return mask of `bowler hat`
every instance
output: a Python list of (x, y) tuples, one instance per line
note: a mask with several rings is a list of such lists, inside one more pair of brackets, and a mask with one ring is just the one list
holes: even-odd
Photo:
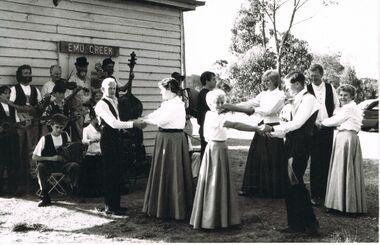
[(173, 72), (171, 75), (171, 77), (175, 79), (179, 82), (182, 82), (185, 78), (186, 77), (177, 72)]
[(104, 59), (102, 63), (102, 67), (104, 67), (108, 65), (109, 64), (115, 64), (115, 63), (111, 58), (108, 58)]
[(76, 65), (81, 67), (86, 66), (90, 63), (88, 63), (86, 57), (78, 57), (76, 60), (75, 66)]

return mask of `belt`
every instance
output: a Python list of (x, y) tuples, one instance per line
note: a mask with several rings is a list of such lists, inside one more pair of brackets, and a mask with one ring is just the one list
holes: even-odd
[(183, 132), (183, 129), (165, 129), (160, 127), (158, 128), (160, 132), (166, 132), (170, 133)]

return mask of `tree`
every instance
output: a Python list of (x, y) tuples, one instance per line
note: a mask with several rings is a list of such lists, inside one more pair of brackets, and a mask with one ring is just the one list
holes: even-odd
[(362, 81), (364, 96), (365, 99), (374, 99), (378, 97), (378, 82), (376, 79), (366, 78), (361, 78), (360, 80)]
[(261, 82), (261, 78), (264, 72), (269, 69), (274, 69), (276, 64), (276, 60), (275, 53), (269, 50), (259, 46), (254, 46), (249, 50), (245, 53), (238, 56), (237, 62), (232, 63), (229, 70), (231, 78), (231, 84), (233, 88), (231, 96), (233, 102), (238, 102), (246, 99), (256, 95), (262, 90)]
[(356, 95), (355, 102), (358, 103), (364, 100), (364, 94), (363, 85), (361, 80), (357, 78), (356, 72), (354, 67), (350, 66), (347, 66), (342, 76), (341, 77), (341, 84), (349, 84), (355, 87), (356, 91)]

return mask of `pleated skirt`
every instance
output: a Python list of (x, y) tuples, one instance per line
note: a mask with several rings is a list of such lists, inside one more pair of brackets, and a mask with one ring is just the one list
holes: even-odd
[(249, 196), (257, 196), (267, 198), (283, 198), (285, 194), (287, 161), (286, 163), (284, 148), (284, 143), (283, 139), (270, 137), (261, 135), (259, 133), (255, 133), (254, 137), (251, 143), (246, 163), (242, 186), (242, 192)]
[(333, 146), (328, 178), (325, 201), (325, 207), (348, 213), (366, 213), (367, 211), (365, 186), (362, 165), (362, 153), (359, 138), (356, 132), (350, 131), (339, 131), (336, 135)]
[(218, 142), (212, 141), (207, 143), (204, 156), (201, 164), (191, 217), (190, 224), (195, 228), (204, 228), (209, 229), (220, 228), (224, 228), (232, 225), (236, 225), (240, 224), (240, 217), (235, 186), (232, 176), (231, 168), (228, 153), (228, 145), (224, 142)]
[(179, 220), (188, 219), (191, 213), (193, 201), (193, 191), (192, 172), (187, 141), (184, 132), (158, 132), (156, 138), (154, 152), (152, 158), (152, 162), (146, 189), (143, 207), (142, 211), (149, 216), (166, 219), (174, 219)]

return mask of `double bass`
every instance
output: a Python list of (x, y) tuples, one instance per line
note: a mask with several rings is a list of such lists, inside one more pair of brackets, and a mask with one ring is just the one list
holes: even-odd
[[(125, 121), (136, 119), (142, 116), (143, 109), (143, 105), (141, 101), (132, 93), (133, 69), (136, 64), (136, 55), (133, 51), (130, 55), (129, 63), (128, 66), (130, 67), (129, 78), (128, 82), (126, 86), (127, 93), (119, 97), (118, 102), (118, 107), (120, 120)], [(128, 159), (129, 171), (142, 166), (145, 160), (146, 155), (145, 148), (143, 144), (143, 133), (142, 129), (136, 128), (131, 128), (129, 129), (125, 129), (122, 134), (122, 138), (123, 142), (124, 152), (127, 156), (127, 157), (123, 159)], [(137, 175), (138, 173), (134, 173)]]

